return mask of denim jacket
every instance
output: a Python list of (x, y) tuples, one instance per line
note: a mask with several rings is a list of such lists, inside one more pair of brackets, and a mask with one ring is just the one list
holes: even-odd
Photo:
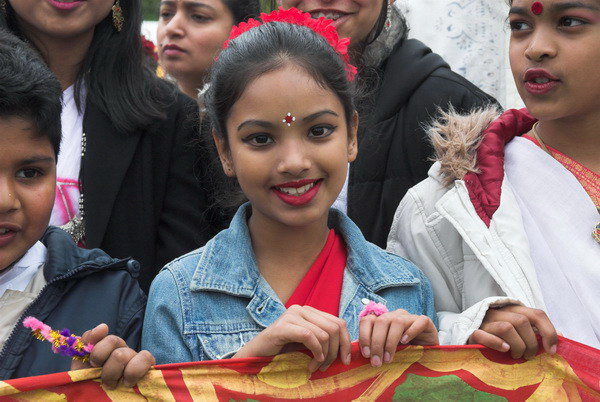
[[(285, 307), (259, 272), (251, 243), (247, 222), (250, 205), (246, 204), (238, 210), (229, 228), (221, 232), (203, 247), (173, 261), (163, 268), (151, 286), (142, 335), (142, 346), (154, 355), (158, 364), (230, 358), (245, 344), (285, 312)], [(431, 288), (428, 280), (416, 266), (400, 257), (386, 252), (365, 240), (358, 227), (347, 216), (332, 208), (329, 215), (329, 226), (342, 235), (348, 247), (347, 267), (344, 273), (339, 316), (345, 320), (352, 340), (358, 339), (358, 315), (369, 300), (385, 303), (390, 311), (402, 308), (413, 314), (429, 316), (437, 324)]]

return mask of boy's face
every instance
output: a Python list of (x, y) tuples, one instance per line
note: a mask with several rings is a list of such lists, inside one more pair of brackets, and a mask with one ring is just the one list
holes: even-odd
[(48, 138), (38, 134), (31, 123), (24, 119), (14, 117), (0, 117), (0, 272), (24, 255), (33, 244), (40, 239), (48, 225), (54, 201), (56, 174), (56, 160), (53, 148)]

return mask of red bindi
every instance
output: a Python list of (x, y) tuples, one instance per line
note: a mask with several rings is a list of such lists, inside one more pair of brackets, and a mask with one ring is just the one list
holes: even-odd
[(543, 11), (543, 5), (541, 2), (537, 1), (533, 3), (531, 7), (531, 10), (534, 15), (540, 15)]
[(296, 119), (297, 118), (290, 113), (287, 113), (287, 114), (282, 121), (282, 122), (287, 124), (289, 128), (290, 125), (291, 127), (292, 121), (293, 123)]

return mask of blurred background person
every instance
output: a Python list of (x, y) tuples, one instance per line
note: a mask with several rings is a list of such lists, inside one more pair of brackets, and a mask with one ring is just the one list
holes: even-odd
[(157, 29), (157, 35), (159, 63), (163, 70), (171, 77), (175, 79), (180, 90), (191, 97), (196, 98), (199, 90), (203, 87), (205, 79), (218, 53), (229, 36), (232, 27), (249, 18), (259, 14), (259, 5), (258, 0), (161, 0), (160, 5), (159, 19)]

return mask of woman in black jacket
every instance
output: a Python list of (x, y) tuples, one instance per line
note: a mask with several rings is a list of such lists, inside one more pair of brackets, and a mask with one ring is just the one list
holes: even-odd
[(358, 67), (358, 84), (362, 97), (358, 103), (360, 118), (358, 158), (351, 164), (347, 192), (335, 205), (345, 211), (361, 229), (367, 239), (381, 247), (385, 247), (395, 210), (408, 189), (427, 177), (433, 151), (426, 137), (425, 126), (437, 116), (439, 108), (446, 109), (450, 107), (464, 112), (485, 106), (496, 101), (462, 77), (452, 71), (444, 60), (419, 41), (407, 38), (408, 30), (405, 20), (391, 0), (278, 0), (284, 8), (294, 7), (309, 12), (315, 17), (334, 19), (341, 37), (349, 37), (353, 64)]
[(115, 258), (131, 256), (140, 261), (142, 268), (139, 279), (143, 289), (147, 291), (154, 276), (165, 263), (201, 245), (214, 234), (203, 213), (206, 202), (205, 191), (199, 177), (203, 176), (202, 165), (190, 146), (196, 131), (194, 122), (197, 111), (194, 101), (178, 92), (174, 86), (156, 77), (143, 52), (140, 36), (141, 12), (139, 0), (99, 0), (77, 1), (35, 0), (0, 0), (0, 26), (4, 25), (35, 48), (58, 78), (63, 88), (63, 137), (58, 161), (57, 192), (51, 223), (67, 230), (76, 241), (88, 248), (100, 247)]

